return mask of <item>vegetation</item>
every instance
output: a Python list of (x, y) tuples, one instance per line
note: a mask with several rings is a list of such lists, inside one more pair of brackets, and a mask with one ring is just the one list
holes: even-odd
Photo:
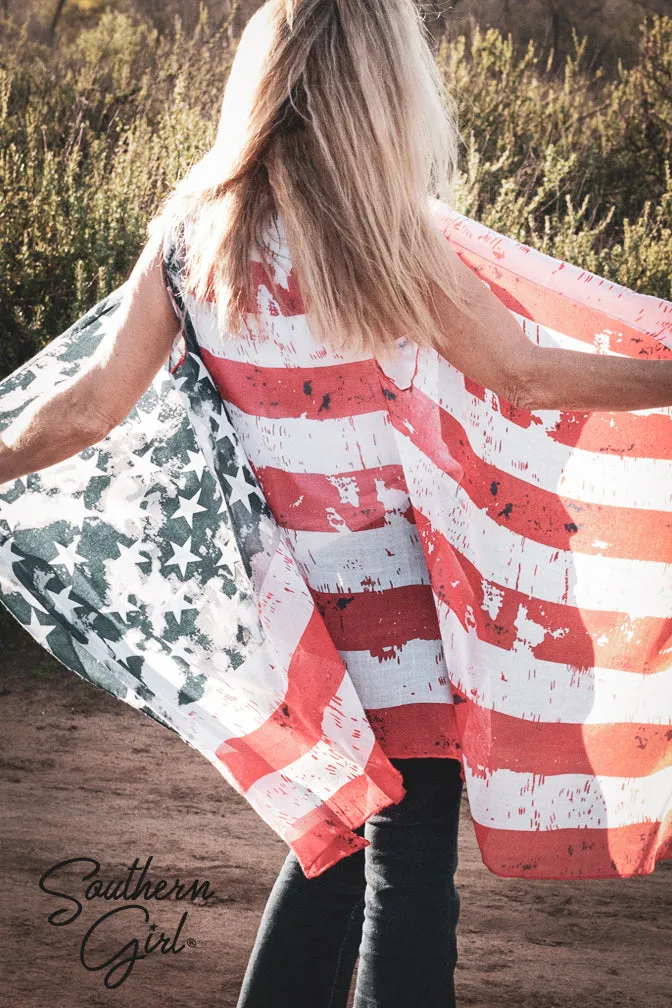
[[(0, 191), (0, 305), (5, 331), (0, 347), (0, 377), (10, 372), (128, 276), (145, 238), (145, 222), (172, 184), (213, 140), (224, 86), (235, 45), (230, 18), (213, 19), (203, 7), (195, 26), (160, 27), (129, 5), (125, 10), (101, 10), (94, 0), (82, 0), (79, 21), (63, 20), (54, 44), (11, 20), (0, 21)], [(460, 105), (464, 150), (455, 199), (457, 209), (519, 240), (643, 292), (672, 300), (672, 19), (656, 15), (640, 24), (637, 53), (627, 68), (621, 62), (612, 74), (586, 67), (586, 39), (573, 36), (573, 49), (558, 72), (553, 51), (532, 42), (522, 48), (495, 28), (443, 39), (436, 53)]]

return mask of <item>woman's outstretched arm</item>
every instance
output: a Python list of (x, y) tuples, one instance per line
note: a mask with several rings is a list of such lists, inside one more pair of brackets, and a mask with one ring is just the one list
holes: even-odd
[(153, 237), (145, 246), (125, 286), (113, 329), (104, 336), (93, 355), (75, 376), (60, 384), (50, 393), (38, 397), (0, 436), (0, 484), (56, 464), (99, 442), (125, 418), (146, 390), (169, 355), (173, 342), (179, 331), (179, 324), (163, 281), (160, 241)]
[(435, 339), (435, 348), (444, 358), (469, 377), (503, 397), (519, 408), (531, 410), (585, 410), (624, 411), (646, 409), (672, 405), (672, 359), (655, 361), (593, 354), (559, 348), (540, 347), (531, 342), (511, 313), (499, 299), (455, 253), (455, 263), (459, 278), (470, 296), (477, 318), (475, 323), (443, 296), (438, 302), (440, 324)]
[[(167, 358), (180, 327), (165, 287), (161, 266), (161, 250), (156, 238), (147, 243), (127, 282), (113, 331), (106, 335), (84, 368), (50, 393), (39, 397), (0, 436), (0, 484), (53, 465), (102, 440), (130, 412)], [(462, 372), (519, 407), (531, 410), (553, 409), (627, 411), (672, 405), (672, 360), (652, 361), (597, 355), (556, 348), (542, 348), (532, 343), (506, 307), (455, 253), (456, 268), (476, 310), (477, 320), (469, 319), (445, 298), (437, 300), (440, 321), (434, 341), (437, 351)]]

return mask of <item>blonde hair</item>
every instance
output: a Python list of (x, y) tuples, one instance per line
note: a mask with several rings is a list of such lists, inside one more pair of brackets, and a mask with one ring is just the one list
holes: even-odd
[(294, 272), (311, 328), (333, 347), (377, 355), (403, 335), (421, 346), (435, 345), (437, 322), (436, 296), (440, 291), (454, 304), (469, 312), (459, 289), (452, 250), (432, 218), (431, 196), (449, 190), (457, 167), (459, 137), (455, 104), (446, 92), (421, 17), (412, 0), (270, 0), (250, 19), (240, 40), (226, 88), (214, 147), (177, 184), (150, 226), (150, 232), (189, 221), (185, 263), (185, 286), (197, 298), (215, 300), (222, 336), (238, 334), (257, 299), (250, 255), (270, 266), (271, 251), (265, 243), (266, 226), (277, 214), (282, 222)]

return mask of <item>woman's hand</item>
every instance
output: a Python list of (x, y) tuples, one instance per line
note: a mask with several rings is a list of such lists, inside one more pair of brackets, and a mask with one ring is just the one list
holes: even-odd
[(672, 405), (672, 352), (669, 360), (646, 360), (594, 354), (552, 347), (539, 347), (528, 338), (512, 314), (478, 276), (454, 252), (457, 274), (473, 305), (477, 320), (469, 319), (445, 297), (439, 303), (440, 327), (435, 339), (435, 349), (448, 361), (473, 380), (500, 395), (517, 407), (529, 410), (630, 411)]
[(58, 385), (53, 392), (38, 397), (0, 436), (0, 484), (55, 464), (100, 441), (125, 418), (146, 390), (169, 355), (180, 326), (163, 280), (160, 238), (156, 237), (147, 242), (124, 288), (121, 303), (114, 317), (114, 326), (104, 337), (94, 353), (74, 377)]

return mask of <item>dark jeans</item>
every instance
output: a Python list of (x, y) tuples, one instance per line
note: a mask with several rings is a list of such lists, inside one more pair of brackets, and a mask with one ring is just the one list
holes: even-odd
[(373, 815), (356, 832), (370, 840), (370, 846), (340, 860), (319, 877), (306, 879), (291, 849), (268, 897), (236, 1008), (346, 1008), (355, 964), (360, 954), (353, 1008), (455, 1008), (454, 971), (457, 959), (456, 929), (461, 901), (453, 880), (457, 864), (457, 836), (462, 785), (459, 760), (438, 758), (391, 759), (391, 763), (401, 771), (407, 793), (400, 803)]

